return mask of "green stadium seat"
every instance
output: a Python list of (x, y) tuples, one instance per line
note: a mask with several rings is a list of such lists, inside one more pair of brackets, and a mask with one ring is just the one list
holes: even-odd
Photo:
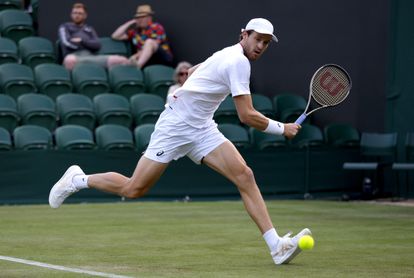
[(9, 131), (1, 127), (0, 128), (0, 151), (9, 150), (13, 149), (12, 148), (12, 142), (11, 137)]
[(24, 150), (38, 150), (51, 149), (53, 146), (53, 140), (52, 133), (47, 129), (43, 127), (34, 125), (23, 125), (16, 128), (13, 132), (13, 134), (15, 149)]
[(272, 102), (270, 98), (264, 95), (258, 94), (251, 94), (253, 105), (256, 110), (260, 112), (264, 115), (270, 118), (274, 118), (274, 111)]
[(0, 32), (2, 37), (7, 37), (13, 40), (17, 43), (20, 39), (34, 35), (35, 31), (34, 31), (32, 18), (25, 12), (21, 10), (9, 9), (8, 10), (4, 10), (0, 12)]
[(73, 88), (69, 72), (64, 66), (56, 64), (50, 64), (47, 63), (38, 65), (34, 69), (34, 73), (36, 85), (40, 93), (44, 94), (50, 97), (55, 100), (59, 95), (66, 94), (72, 92)]
[(129, 65), (118, 65), (110, 68), (108, 74), (109, 72), (109, 82), (113, 92), (129, 98), (134, 95), (145, 92), (145, 85), (143, 77), (143, 74), (141, 70), (135, 66)]
[(167, 95), (169, 87), (174, 84), (173, 76), (174, 72), (174, 68), (168, 66), (162, 65), (149, 65), (143, 69), (144, 77), (145, 82), (147, 91), (150, 93), (158, 95), (165, 99)]
[(11, 63), (18, 63), (19, 61), (18, 49), (16, 43), (12, 40), (8, 38), (2, 37), (0, 37), (0, 64)]
[(128, 150), (130, 151), (136, 149), (133, 140), (133, 135), (130, 129), (124, 126), (118, 125), (106, 124), (108, 125), (101, 125), (95, 129), (95, 134), (96, 142), (99, 148), (106, 150)]
[(145, 151), (150, 141), (151, 135), (153, 133), (155, 126), (154, 124), (144, 124), (139, 126), (138, 126), (134, 129), (134, 133), (135, 143), (137, 150), (141, 153)]
[(0, 11), (11, 9), (18, 9), (18, 10), (22, 8), (22, 1), (20, 0), (0, 0)]
[(101, 47), (97, 54), (104, 55), (118, 55), (126, 57), (129, 57), (128, 52), (126, 44), (124, 41), (114, 40), (110, 37), (101, 37), (99, 39), (101, 43)]
[(266, 133), (265, 133), (254, 128), (250, 128), (249, 131), (251, 140), (253, 145), (259, 150), (271, 150), (287, 146), (287, 141), (284, 135), (277, 135)]
[(26, 37), (21, 39), (18, 43), (19, 54), (21, 58), (23, 63), (33, 68), (40, 64), (47, 63), (56, 63), (56, 56), (55, 52), (54, 47), (51, 41), (46, 38), (41, 37), (37, 37), (31, 36), (33, 37)]
[(308, 124), (303, 124), (297, 135), (291, 140), (291, 144), (296, 147), (302, 148), (303, 147), (312, 147), (321, 146), (324, 144), (324, 140), (322, 131), (316, 126)]
[(22, 95), (18, 98), (17, 103), (19, 113), (22, 119), (22, 123), (28, 125), (35, 125), (42, 126), (46, 128), (51, 131), (55, 129), (56, 125), (57, 117), (56, 109), (54, 101), (49, 97), (44, 95), (38, 94), (30, 93)]
[(233, 124), (223, 123), (225, 124), (220, 124), (218, 125), (218, 129), (222, 132), (224, 136), (228, 139), (238, 148), (247, 148), (251, 147), (251, 144), (247, 130), (239, 125)]
[(106, 93), (95, 96), (93, 100), (96, 114), (99, 125), (108, 124), (116, 124), (125, 126), (129, 128), (132, 124), (132, 116), (130, 110), (130, 105), (128, 101), (125, 97), (115, 94)]
[(229, 123), (234, 124), (240, 124), (240, 122), (235, 105), (233, 99), (231, 95), (230, 95), (226, 97), (226, 98), (220, 105), (216, 111), (214, 115), (214, 120), (219, 124)]
[(16, 101), (11, 97), (7, 95), (1, 94), (0, 95), (0, 127), (7, 129), (11, 133), (18, 124), (20, 120), (20, 116), (18, 112)]
[(3, 93), (11, 96), (16, 99), (20, 96), (24, 94), (36, 92), (37, 90), (34, 79), (34, 75), (30, 67), (24, 65), (13, 63), (8, 63), (0, 65), (0, 88)]
[(72, 81), (76, 92), (87, 96), (92, 99), (97, 95), (110, 92), (110, 88), (108, 80), (107, 74), (104, 68), (98, 65), (90, 63), (78, 63), (72, 71)]
[(161, 97), (157, 95), (147, 94), (138, 94), (131, 97), (130, 101), (132, 114), (134, 119), (135, 125), (139, 125), (147, 123), (156, 123), (160, 115), (164, 110), (165, 100), (161, 98)]
[(328, 145), (340, 147), (358, 147), (360, 142), (360, 137), (359, 133), (357, 129), (348, 124), (339, 124), (336, 123), (328, 125), (324, 129), (324, 137)]
[(62, 125), (78, 125), (83, 126), (91, 130), (95, 128), (96, 121), (96, 117), (92, 100), (88, 97), (83, 95), (69, 93), (58, 96), (56, 100), (57, 111)]
[[(273, 99), (273, 104), (276, 114), (276, 119), (281, 122), (288, 123), (295, 122), (298, 117), (303, 113), (305, 109), (307, 104), (306, 100), (302, 97), (297, 95), (287, 94), (276, 95)], [(305, 122), (307, 124), (309, 120), (309, 116)]]
[(96, 148), (94, 140), (92, 131), (87, 128), (82, 126), (72, 125), (64, 125), (56, 128), (55, 133), (55, 138), (57, 149), (64, 150), (92, 150)]

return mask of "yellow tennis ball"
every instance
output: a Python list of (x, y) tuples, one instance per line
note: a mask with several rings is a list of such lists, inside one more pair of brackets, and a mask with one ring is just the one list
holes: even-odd
[(311, 250), (314, 246), (314, 239), (309, 235), (304, 235), (306, 236), (302, 236), (299, 240), (298, 245), (301, 250)]

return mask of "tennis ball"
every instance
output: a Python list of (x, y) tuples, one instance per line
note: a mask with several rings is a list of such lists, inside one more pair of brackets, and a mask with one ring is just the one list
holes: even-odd
[(311, 250), (314, 246), (314, 240), (311, 236), (307, 235), (303, 236), (299, 239), (298, 245), (301, 250)]

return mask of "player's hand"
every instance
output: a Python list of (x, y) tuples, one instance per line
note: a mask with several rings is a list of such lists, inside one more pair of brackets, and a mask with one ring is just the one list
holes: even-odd
[(292, 139), (299, 131), (301, 127), (300, 125), (293, 123), (286, 123), (288, 124), (284, 124), (284, 131), (283, 135), (289, 139)]
[(72, 39), (71, 37), (71, 42), (76, 43), (80, 43), (82, 40), (82, 38), (78, 37), (73, 37)]

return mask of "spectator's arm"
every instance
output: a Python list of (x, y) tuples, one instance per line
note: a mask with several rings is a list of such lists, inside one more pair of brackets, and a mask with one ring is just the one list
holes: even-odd
[(95, 30), (91, 27), (91, 35), (90, 37), (86, 39), (82, 39), (81, 43), (85, 48), (94, 52), (94, 51), (98, 51), (101, 47), (101, 42), (100, 44), (99, 38)]
[(111, 37), (115, 40), (127, 40), (128, 38), (127, 31), (130, 26), (134, 24), (135, 24), (135, 19), (131, 19), (133, 20), (130, 20), (118, 27), (113, 33)]
[(66, 28), (63, 25), (59, 27), (58, 34), (61, 45), (62, 43), (65, 47), (75, 50), (79, 48), (79, 46), (71, 42), (71, 37)]

